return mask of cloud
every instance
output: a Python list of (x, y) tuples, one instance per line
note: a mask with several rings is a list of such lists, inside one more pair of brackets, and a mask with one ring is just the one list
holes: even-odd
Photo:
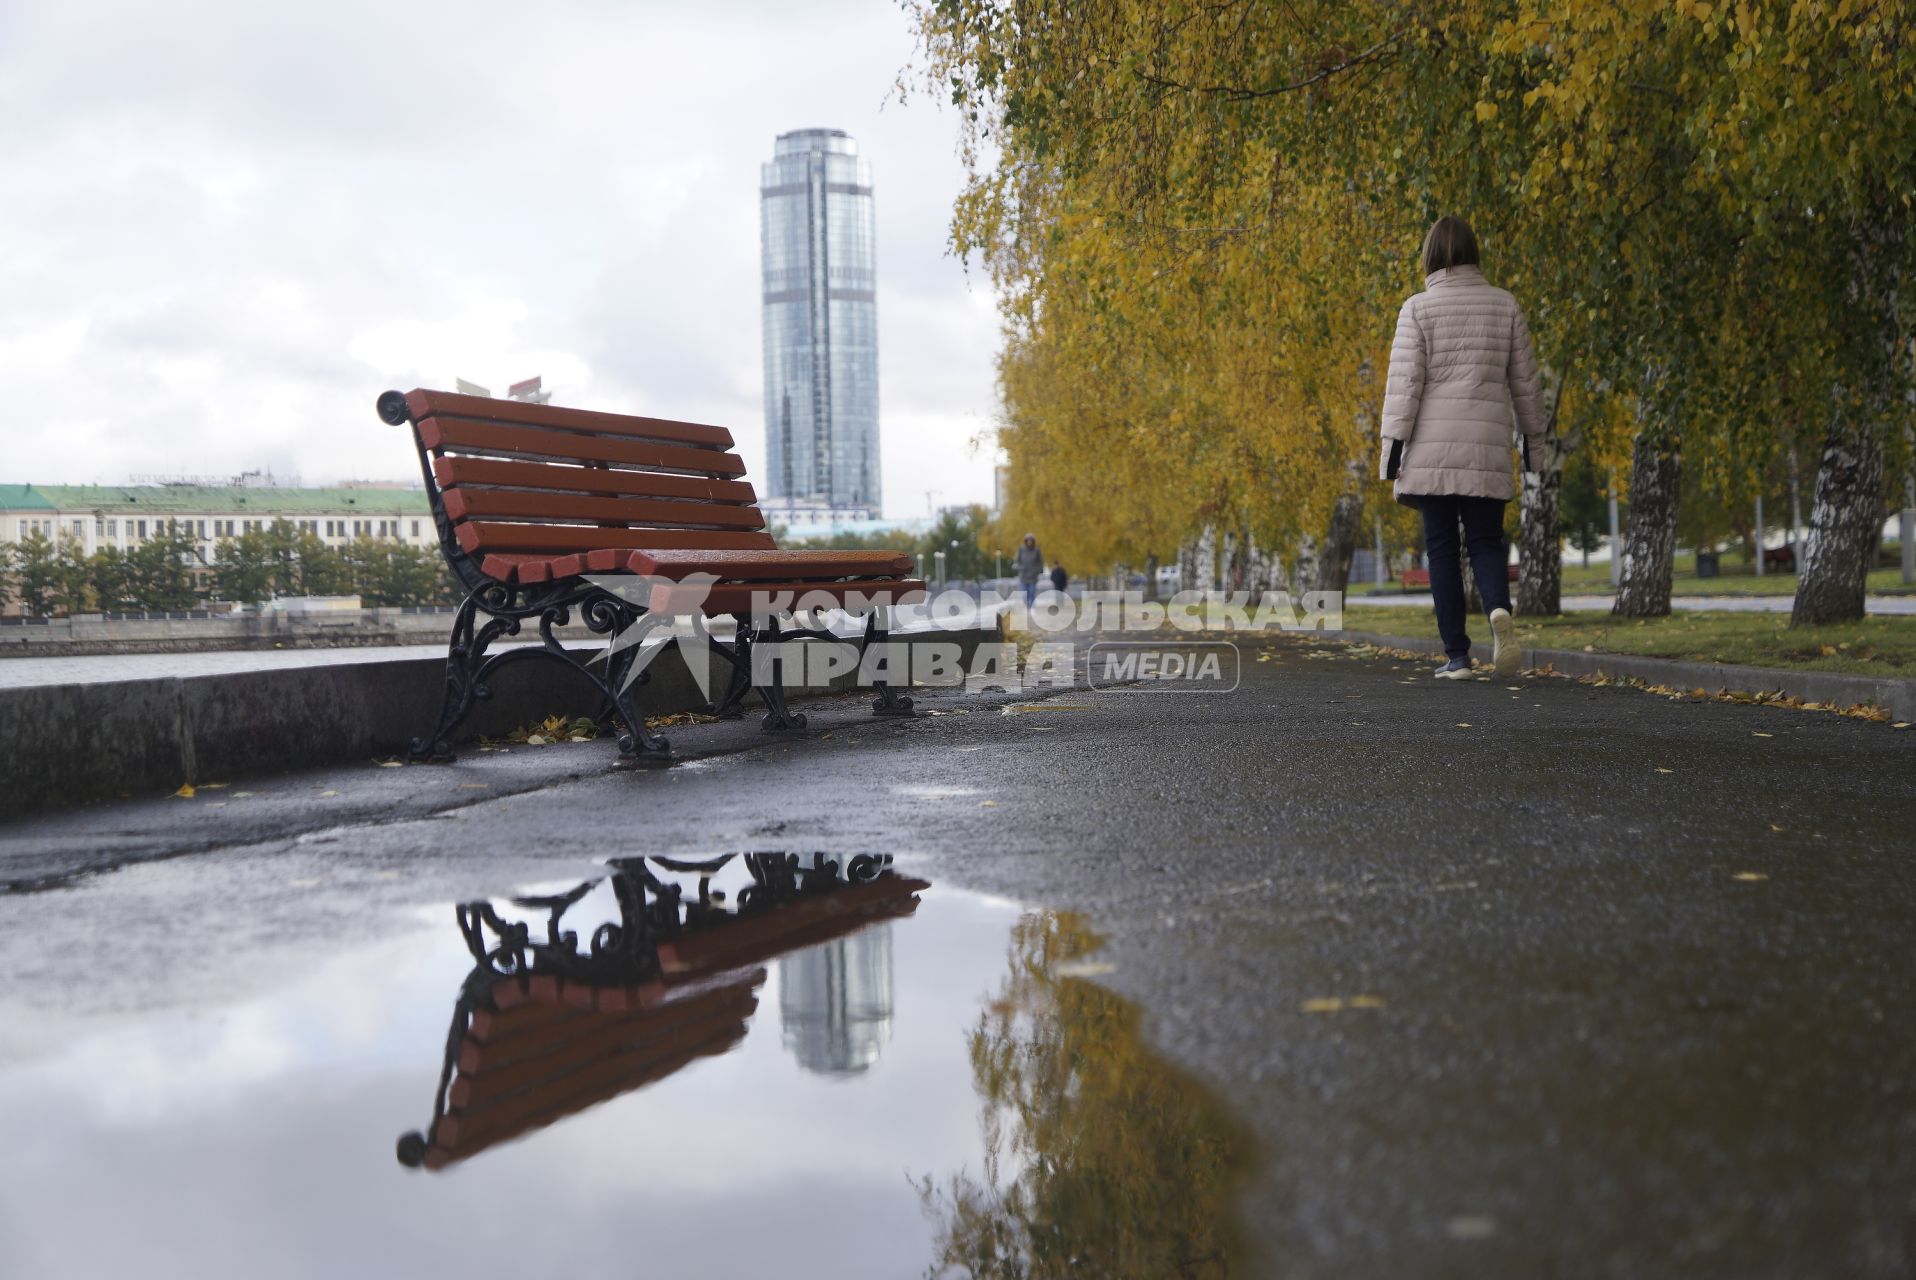
[(35, 0), (0, 19), (0, 155), (10, 193), (0, 211), (0, 377), (10, 409), (1, 428), (7, 481), (116, 480), (135, 472), (225, 473), (265, 465), (313, 480), (412, 475), (404, 442), (371, 414), (372, 397), (387, 386), (447, 385), (458, 375), (496, 386), (538, 372), (562, 402), (721, 422), (734, 428), (754, 472), (763, 472), (757, 182), (777, 132), (818, 124), (850, 130), (874, 166), (879, 226), (881, 409), (888, 512), (922, 514), (928, 489), (942, 502), (989, 500), (991, 463), (970, 442), (992, 419), (996, 320), (989, 296), (944, 251), (948, 210), (962, 180), (951, 117), (922, 95), (901, 106), (890, 90), (913, 53), (906, 17), (890, 4), (668, 6), (603, 3), (386, 5), (360, 0), (294, 8), (208, 0), (163, 6)]

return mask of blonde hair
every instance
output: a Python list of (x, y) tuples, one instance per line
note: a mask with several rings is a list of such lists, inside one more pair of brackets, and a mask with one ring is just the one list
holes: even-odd
[(1473, 231), (1466, 221), (1453, 215), (1445, 215), (1437, 220), (1430, 228), (1424, 240), (1421, 256), (1423, 271), (1426, 276), (1441, 270), (1460, 265), (1475, 265), (1479, 263), (1479, 246)]

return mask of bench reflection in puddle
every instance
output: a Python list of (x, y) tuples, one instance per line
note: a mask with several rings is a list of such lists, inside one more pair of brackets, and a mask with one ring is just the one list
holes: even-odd
[(784, 1042), (808, 1071), (853, 1074), (877, 1060), (892, 1016), (889, 931), (868, 926), (913, 913), (927, 882), (895, 874), (889, 854), (833, 858), (777, 852), (728, 854), (708, 859), (641, 857), (612, 860), (610, 873), (558, 892), (465, 903), (457, 908), (458, 925), (475, 962), (457, 997), (430, 1125), (398, 1139), (400, 1163), (435, 1171), (670, 1075), (701, 1058), (723, 1054), (744, 1039), (770, 959), (806, 949), (780, 983)]

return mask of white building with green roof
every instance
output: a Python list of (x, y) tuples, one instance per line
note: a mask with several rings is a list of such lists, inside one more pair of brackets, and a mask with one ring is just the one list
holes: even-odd
[(393, 538), (411, 545), (432, 546), (437, 540), (426, 495), (421, 488), (376, 485), (310, 488), (238, 483), (219, 485), (165, 483), (130, 485), (66, 485), (0, 484), (0, 542), (16, 543), (36, 530), (55, 540), (70, 535), (79, 541), (88, 555), (104, 547), (134, 548), (172, 522), (194, 534), (207, 564), (216, 563), (218, 542), (283, 519), (338, 548), (362, 537)]

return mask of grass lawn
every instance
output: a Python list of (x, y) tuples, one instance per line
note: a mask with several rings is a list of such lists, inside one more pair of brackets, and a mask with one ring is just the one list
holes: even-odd
[[(1797, 631), (1789, 627), (1787, 614), (1696, 611), (1653, 620), (1619, 620), (1600, 612), (1569, 613), (1553, 619), (1517, 619), (1519, 641), (1527, 647), (1596, 651), (1630, 655), (1882, 676), (1916, 677), (1916, 617), (1870, 617), (1859, 622)], [(1345, 612), (1345, 624), (1359, 630), (1405, 636), (1436, 637), (1435, 617), (1427, 611), (1406, 607)], [(1488, 624), (1480, 617), (1471, 620), (1472, 641), (1489, 641)]]
[[(1723, 558), (1721, 576), (1702, 580), (1694, 574), (1694, 553), (1680, 552), (1676, 558), (1672, 593), (1681, 596), (1715, 595), (1794, 596), (1798, 578), (1793, 574), (1769, 573), (1759, 578), (1739, 559)], [(1562, 592), (1567, 595), (1613, 594), (1608, 562), (1595, 562), (1585, 568), (1576, 552), (1566, 552), (1562, 570)], [(1911, 594), (1916, 589), (1902, 584), (1900, 568), (1883, 568), (1870, 572), (1867, 590), (1872, 594)], [(1377, 594), (1380, 589), (1375, 583), (1351, 583), (1350, 594)], [(1380, 590), (1385, 594), (1402, 592), (1399, 582), (1386, 582)]]

